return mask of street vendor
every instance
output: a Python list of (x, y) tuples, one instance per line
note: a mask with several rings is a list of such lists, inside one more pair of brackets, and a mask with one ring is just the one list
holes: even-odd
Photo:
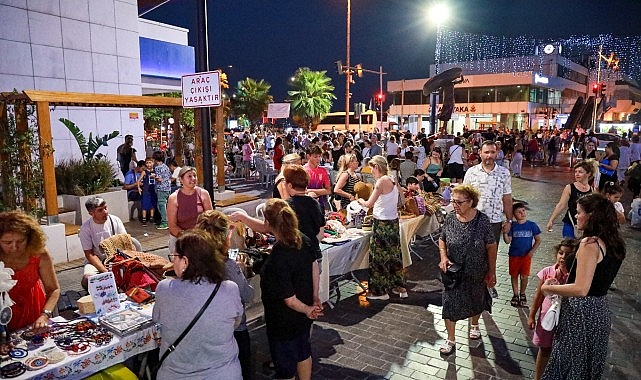
[[(4, 273), (12, 272), (12, 279), (15, 283), (8, 293), (8, 299), (5, 294), (1, 298), (3, 305), (0, 305), (0, 312), (5, 307), (10, 306), (13, 314), (8, 326), (9, 332), (29, 326), (36, 328), (46, 327), (59, 298), (60, 288), (51, 257), (45, 246), (46, 235), (36, 220), (30, 216), (18, 211), (0, 212), (0, 266)], [(3, 285), (11, 279), (2, 278)]]

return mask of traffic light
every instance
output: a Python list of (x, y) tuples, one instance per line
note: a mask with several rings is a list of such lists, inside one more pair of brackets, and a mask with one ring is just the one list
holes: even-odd
[(345, 74), (344, 67), (341, 60), (339, 60), (335, 62), (337, 68), (337, 72), (340, 76), (341, 75)]
[(221, 88), (226, 89), (230, 88), (229, 87), (229, 84), (227, 76), (227, 74), (221, 71), (220, 74), (220, 80)]
[(606, 83), (604, 82), (600, 84), (600, 94), (601, 96), (605, 96), (606, 94)]
[(363, 71), (362, 64), (358, 64), (354, 67), (356, 68), (356, 73), (359, 78), (363, 76)]
[(598, 94), (599, 92), (599, 83), (594, 83), (592, 86), (592, 91), (594, 94)]
[(376, 104), (382, 104), (385, 100), (385, 95), (381, 92), (380, 92), (376, 94)]

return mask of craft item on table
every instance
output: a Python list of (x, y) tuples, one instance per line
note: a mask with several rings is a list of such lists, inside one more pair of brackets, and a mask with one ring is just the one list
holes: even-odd
[(346, 230), (345, 226), (340, 221), (336, 220), (328, 220), (326, 223), (325, 228), (325, 232), (335, 236), (335, 235), (339, 235), (345, 232)]
[(368, 215), (363, 219), (362, 230), (365, 231), (372, 231), (373, 224), (374, 218), (372, 215)]
[(99, 320), (100, 325), (103, 326), (121, 336), (134, 331), (137, 331), (153, 324), (153, 322), (150, 316), (133, 309), (125, 309), (117, 312), (102, 316)]
[(90, 295), (86, 295), (77, 300), (76, 303), (78, 308), (78, 312), (83, 315), (90, 314), (95, 314), (96, 312), (92, 296)]
[[(114, 274), (115, 281), (117, 288), (124, 292), (135, 286), (145, 288), (149, 288), (154, 292), (158, 283), (162, 279), (160, 275), (142, 262), (139, 258), (131, 256), (123, 251), (118, 250), (115, 256), (108, 262), (111, 266), (111, 270)], [(162, 272), (164, 265), (156, 269)]]
[(333, 212), (329, 213), (326, 217), (326, 220), (331, 221), (329, 220), (335, 221), (339, 221), (342, 225), (346, 225), (347, 221), (346, 217), (345, 210), (340, 210), (343, 212)]
[(357, 182), (354, 186), (354, 190), (356, 198), (360, 198), (365, 200), (367, 201), (373, 191), (373, 185), (368, 183), (362, 182)]
[(31, 357), (25, 360), (24, 363), (28, 370), (34, 371), (39, 370), (43, 368), (48, 365), (49, 361), (46, 357), (42, 357), (36, 356), (38, 357)]
[(14, 378), (20, 376), (26, 372), (26, 366), (22, 362), (16, 361), (17, 362), (12, 362), (1, 367), (0, 368), (0, 376), (3, 378)]
[(24, 358), (28, 356), (28, 352), (26, 349), (20, 348), (14, 348), (9, 352), (9, 356), (14, 359), (20, 359)]
[(154, 298), (153, 294), (149, 292), (144, 289), (137, 287), (133, 287), (135, 288), (129, 289), (126, 293), (126, 294), (130, 299), (138, 304), (143, 304), (152, 301)]
[(366, 215), (368, 209), (362, 206), (358, 201), (353, 201), (348, 204), (346, 211), (347, 211), (347, 219), (352, 225), (357, 226), (361, 226), (363, 219)]
[(16, 273), (11, 268), (5, 267), (4, 262), (0, 261), (0, 332), (4, 335), (6, 335), (6, 326), (10, 321), (12, 317), (12, 311), (10, 307), (14, 305), (14, 301), (9, 297), (9, 292), (14, 286), (18, 282), (11, 277)]
[(322, 243), (333, 245), (342, 245), (352, 240), (350, 238), (340, 237), (326, 237), (321, 240)]
[(51, 364), (55, 364), (65, 359), (66, 355), (62, 350), (55, 346), (51, 347), (49, 347), (41, 350), (36, 354), (46, 357), (50, 365)]
[(97, 315), (101, 316), (120, 309), (120, 303), (118, 293), (118, 289), (116, 285), (114, 274), (113, 272), (105, 272), (89, 277), (89, 292), (92, 298)]

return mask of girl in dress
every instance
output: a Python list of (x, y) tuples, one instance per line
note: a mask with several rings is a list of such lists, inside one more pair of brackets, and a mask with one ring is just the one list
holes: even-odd
[(539, 379), (543, 372), (548, 362), (551, 350), (554, 333), (554, 331), (547, 331), (541, 327), (541, 322), (549, 309), (552, 303), (551, 297), (545, 297), (541, 291), (541, 287), (547, 279), (554, 279), (560, 284), (565, 284), (568, 276), (568, 268), (566, 264), (574, 260), (574, 254), (576, 250), (575, 239), (565, 239), (555, 247), (556, 257), (556, 264), (543, 268), (537, 275), (540, 281), (534, 296), (528, 319), (528, 325), (530, 329), (534, 329), (532, 341), (535, 346), (539, 347), (535, 365), (535, 372), (534, 379)]

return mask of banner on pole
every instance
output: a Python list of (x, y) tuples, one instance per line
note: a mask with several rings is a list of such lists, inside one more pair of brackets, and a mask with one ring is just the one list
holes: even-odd
[(290, 114), (290, 103), (269, 103), (268, 106), (267, 118), (288, 118)]

